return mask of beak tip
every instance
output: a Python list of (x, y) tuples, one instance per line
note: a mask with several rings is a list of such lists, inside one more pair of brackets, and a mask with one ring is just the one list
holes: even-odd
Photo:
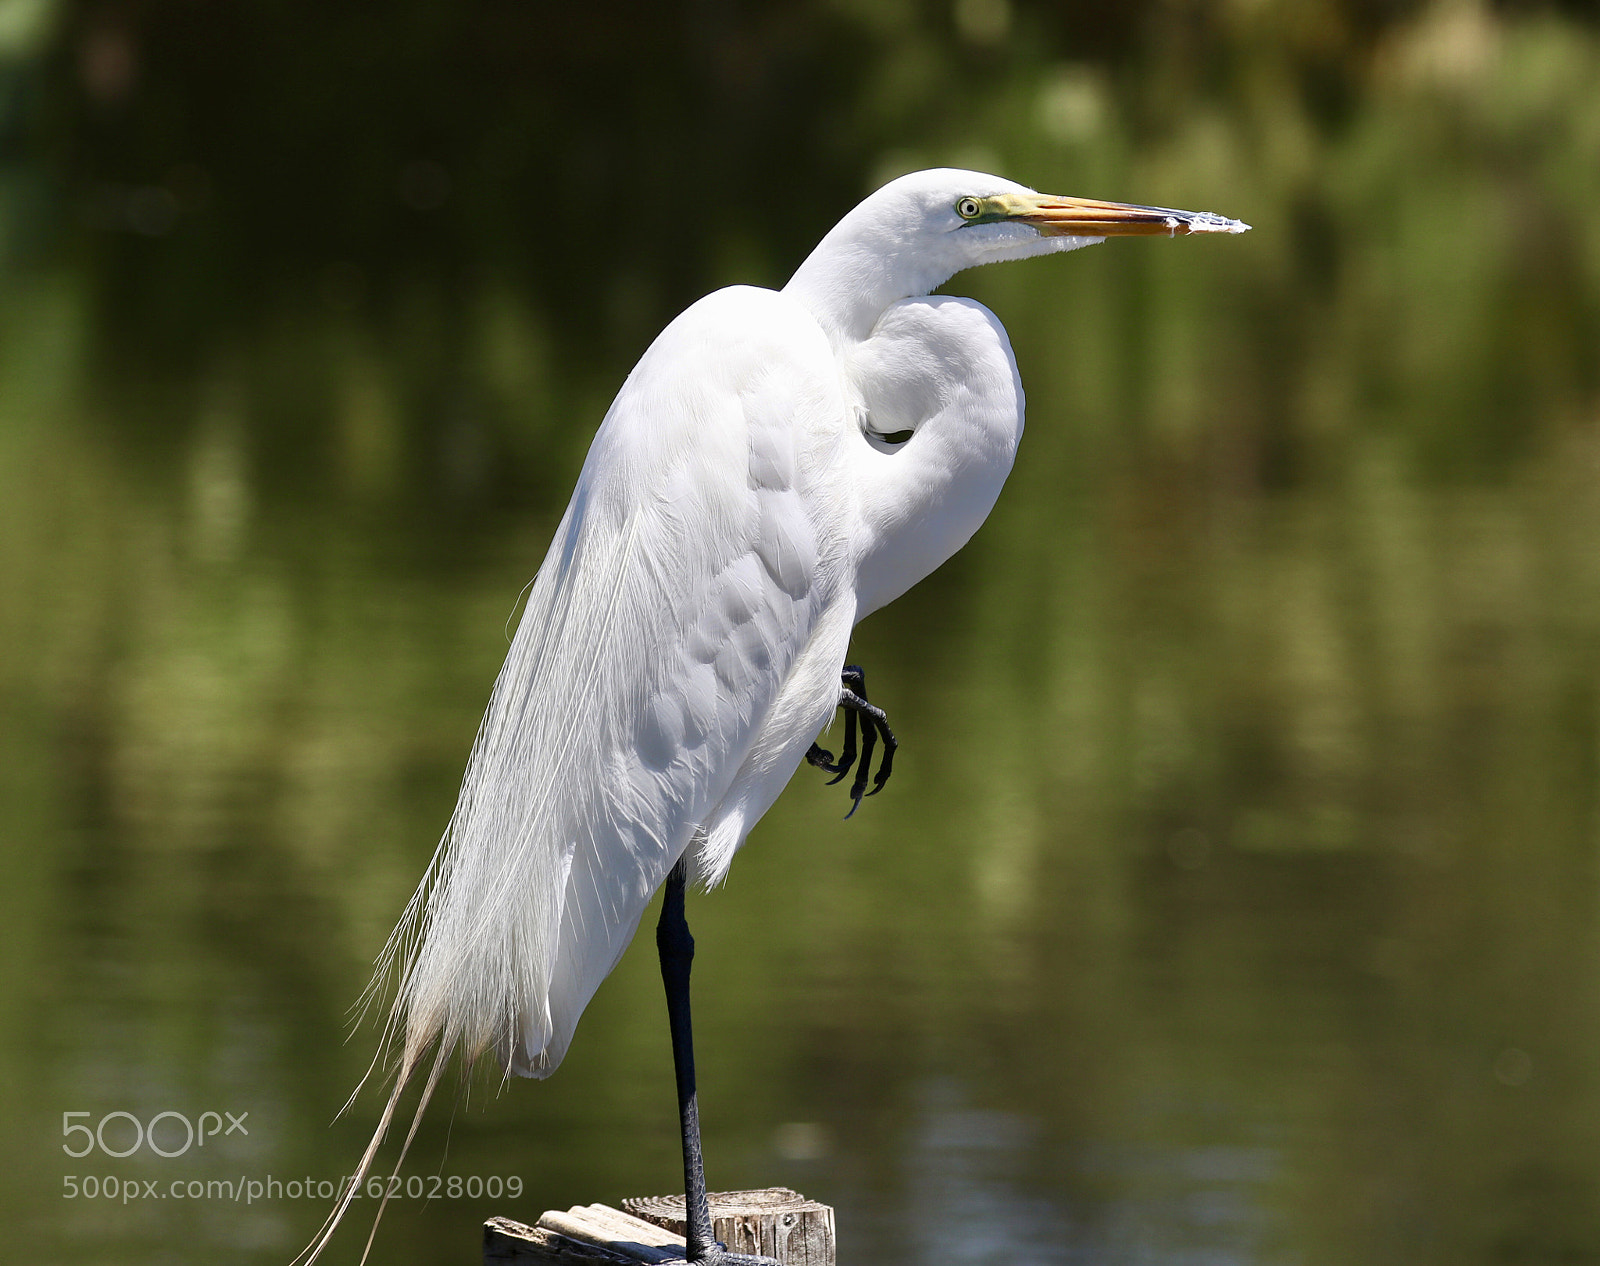
[(1215, 232), (1236, 234), (1250, 231), (1252, 226), (1242, 221), (1211, 213), (1202, 213), (1190, 221), (1187, 227), (1189, 232)]

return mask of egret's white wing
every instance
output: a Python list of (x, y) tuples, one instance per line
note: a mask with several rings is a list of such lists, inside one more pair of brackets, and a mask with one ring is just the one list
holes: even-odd
[[(834, 455), (843, 403), (832, 353), (818, 326), (797, 304), (771, 292), (736, 287), (701, 300), (663, 332), (626, 382), (595, 439), (573, 498), (536, 580), (473, 751), (456, 812), (395, 944), (416, 940), (397, 1003), (405, 1018), (407, 1067), (436, 1034), (474, 1054), (494, 1046), (510, 1071), (543, 1077), (559, 1064), (583, 1007), (625, 949), (652, 894), (732, 785), (828, 607), (841, 597), (824, 560), (838, 555), (817, 490)], [(796, 711), (807, 744), (836, 698), (841, 642), (819, 699)]]

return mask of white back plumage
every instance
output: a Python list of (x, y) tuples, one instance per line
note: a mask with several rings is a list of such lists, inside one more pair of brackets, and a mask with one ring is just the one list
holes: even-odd
[(559, 1063), (582, 1009), (630, 940), (646, 903), (702, 825), (710, 826), (824, 612), (840, 602), (844, 543), (821, 493), (830, 447), (817, 427), (795, 428), (795, 415), (815, 419), (838, 409), (828, 344), (775, 294), (741, 287), (713, 294), (682, 315), (647, 352), (607, 415), (532, 591), (471, 758), (458, 807), (413, 914), (419, 943), (401, 986), (408, 1056), (440, 1032), (473, 1055), (492, 1046), (510, 1072), (543, 1077)]
[(531, 594), (471, 755), (458, 805), (444, 838), (379, 967), (400, 975), (392, 1023), (402, 1048), (397, 1084), (377, 1134), (388, 1126), (400, 1088), (436, 1048), (419, 1118), (449, 1052), (459, 1046), (469, 1060), (492, 1048), (508, 1072), (542, 1078), (562, 1061), (582, 1010), (628, 944), (653, 893), (688, 849), (703, 881), (714, 885), (836, 709), (849, 632), (858, 618), (904, 591), (965, 544), (994, 504), (1022, 432), (1023, 394), (1004, 329), (982, 305), (956, 298), (920, 298), (964, 266), (1081, 246), (1095, 238), (1041, 237), (1023, 225), (963, 226), (951, 208), (962, 195), (990, 196), (1023, 188), (984, 173), (942, 170), (906, 176), (869, 197), (826, 236), (782, 293), (738, 287), (708, 295), (671, 323), (640, 360), (603, 421)]

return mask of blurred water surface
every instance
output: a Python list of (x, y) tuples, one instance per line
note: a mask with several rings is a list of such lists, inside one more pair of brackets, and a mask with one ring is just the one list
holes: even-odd
[[(859, 629), (854, 647), (905, 743), (890, 788), (845, 824), (843, 796), (805, 771), (755, 832), (725, 891), (691, 901), (704, 1117), (714, 1186), (789, 1184), (837, 1207), (843, 1263), (1570, 1263), (1600, 1260), (1600, 803), (1600, 37), (1577, 5), (1146, 4), (1096, 14), (995, 0), (936, 5), (653, 6), (636, 21), (495, 4), (349, 8), (34, 3), (0, 6), (0, 794), (4, 806), (3, 1215), (27, 1261), (288, 1260), (328, 1208), (305, 1188), (349, 1172), (378, 1111), (373, 1089), (332, 1125), (377, 1039), (350, 1011), (442, 828), (514, 614), (608, 399), (654, 331), (697, 294), (734, 280), (777, 285), (825, 228), (882, 177), (935, 162), (980, 165), (1049, 190), (1219, 210), (1257, 226), (1243, 239), (1127, 242), (956, 278), (1007, 322), (1030, 395), (1019, 468), (987, 527), (950, 566)], [(502, 1087), (487, 1071), (434, 1105), (404, 1171), (428, 1182), (390, 1205), (376, 1252), (388, 1262), (470, 1261), (481, 1218), (669, 1190), (680, 1182), (664, 1012), (648, 936), (600, 991), (557, 1078)], [(245, 1114), (247, 1130), (183, 1145), (204, 1112)], [(246, 1201), (186, 1183), (295, 1183)], [(335, 1253), (357, 1256), (370, 1201)]]

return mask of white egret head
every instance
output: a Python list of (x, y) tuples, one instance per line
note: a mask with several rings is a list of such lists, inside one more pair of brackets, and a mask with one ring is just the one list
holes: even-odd
[(974, 266), (1075, 249), (1119, 235), (1174, 235), (1201, 232), (1243, 232), (1249, 225), (1213, 214), (1041, 194), (1001, 177), (974, 171), (945, 168), (915, 172), (888, 183), (858, 205), (827, 234), (794, 275), (785, 290), (810, 306), (825, 326), (847, 337), (864, 338), (879, 312), (895, 300), (929, 293), (960, 271)]

